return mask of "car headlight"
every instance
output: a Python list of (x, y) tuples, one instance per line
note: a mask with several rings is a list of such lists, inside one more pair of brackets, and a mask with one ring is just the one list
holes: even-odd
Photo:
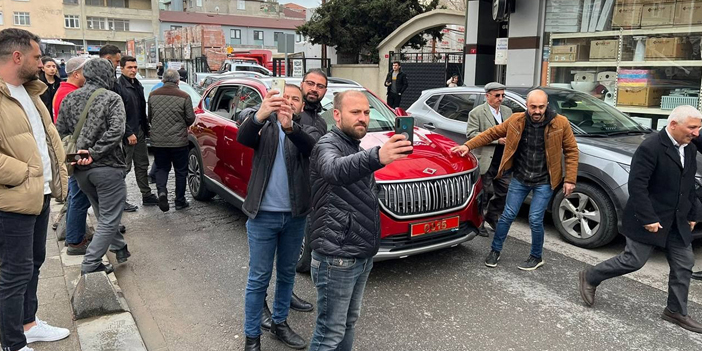
[(630, 173), (630, 165), (619, 163), (618, 163), (620, 167), (621, 167), (628, 173)]

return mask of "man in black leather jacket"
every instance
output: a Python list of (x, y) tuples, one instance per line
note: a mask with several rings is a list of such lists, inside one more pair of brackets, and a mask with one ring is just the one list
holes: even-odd
[(253, 168), (242, 210), (250, 218), (246, 223), (249, 247), (249, 272), (245, 296), (245, 350), (260, 351), (261, 316), (266, 293), (272, 273), (274, 257), (276, 262), (276, 292), (270, 331), (287, 346), (298, 349), (305, 347), (308, 343), (288, 326), (287, 319), (295, 277), (295, 269), (304, 233), (307, 214), (311, 211), (311, 202), (309, 168), (309, 157), (316, 142), (322, 134), (314, 125), (301, 124), (302, 92), (298, 86), (287, 84), (282, 98), (275, 89), (268, 92), (260, 107), (241, 111), (245, 119), (239, 129), (237, 140), (243, 145), (254, 149)]
[(311, 216), (312, 277), (318, 293), (318, 312), (315, 331), (310, 346), (310, 350), (335, 350), (348, 351), (352, 349), (356, 321), (359, 317), (364, 288), (373, 265), (372, 261), (379, 248), (380, 234), (380, 219), (376, 188), (373, 173), (393, 161), (407, 157), (404, 153), (412, 150), (411, 143), (402, 135), (393, 135), (383, 146), (364, 150), (360, 146), (360, 141), (366, 134), (370, 120), (370, 108), (368, 100), (362, 92), (349, 90), (337, 94), (334, 99), (334, 117), (336, 124), (331, 131), (320, 139), (312, 152), (310, 169), (314, 210)]

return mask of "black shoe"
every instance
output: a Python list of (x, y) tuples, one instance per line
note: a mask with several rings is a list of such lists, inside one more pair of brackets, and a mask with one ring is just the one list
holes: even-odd
[(180, 210), (188, 208), (190, 205), (191, 204), (187, 201), (175, 201), (175, 208), (176, 210)]
[(261, 324), (261, 329), (265, 330), (266, 331), (270, 331), (272, 322), (272, 314), (267, 304), (267, 300), (264, 300), (264, 304), (262, 313)]
[(125, 201), (124, 210), (124, 212), (135, 212), (138, 210), (138, 206), (131, 204)]
[(112, 265), (108, 264), (106, 265), (102, 263), (100, 263), (100, 265), (94, 270), (89, 272), (81, 270), (81, 275), (85, 275), (89, 273), (100, 272), (105, 272), (106, 274), (110, 274), (114, 272), (114, 269)]
[(702, 271), (696, 271), (698, 272), (693, 272), (691, 278), (697, 280), (702, 280)]
[(119, 228), (120, 233), (125, 234), (126, 232), (126, 226), (125, 226), (121, 224), (120, 223)]
[(151, 194), (148, 195), (142, 198), (142, 204), (145, 206), (155, 206), (159, 204), (159, 200), (158, 199), (155, 195)]
[(287, 346), (296, 349), (302, 349), (307, 346), (307, 342), (300, 336), (291, 329), (287, 323), (287, 321), (283, 321), (282, 323), (278, 324), (274, 322), (271, 323), (271, 329), (270, 331), (273, 335)]
[(84, 239), (81, 243), (75, 244), (67, 244), (67, 255), (85, 255), (89, 243), (90, 242)]
[(160, 193), (158, 199), (158, 205), (160, 209), (164, 212), (170, 211), (169, 210), (170, 208), (169, 207), (168, 198), (166, 193)]
[(478, 235), (482, 237), (489, 237), (492, 231), (487, 227), (485, 222), (483, 222), (483, 224), (479, 227), (478, 231)]
[(496, 267), (498, 262), (500, 258), (500, 252), (494, 251), (496, 250), (491, 250), (491, 251), (488, 255), (485, 260), (485, 265), (488, 267), (492, 268)]
[(260, 336), (253, 338), (246, 337), (245, 347), (244, 351), (260, 351), (261, 347)]
[(313, 310), (313, 306), (312, 304), (308, 302), (303, 300), (299, 297), (293, 292), (292, 295), (290, 304), (290, 308), (296, 311), (303, 312), (309, 312)]
[(541, 259), (543, 258), (537, 258), (531, 255), (530, 255), (528, 259), (517, 267), (521, 270), (528, 271), (530, 271), (535, 270), (540, 267), (544, 265), (546, 263)]
[(125, 245), (122, 249), (116, 250), (109, 250), (114, 253), (115, 253), (116, 258), (118, 263), (122, 263), (126, 262), (131, 255), (126, 244)]

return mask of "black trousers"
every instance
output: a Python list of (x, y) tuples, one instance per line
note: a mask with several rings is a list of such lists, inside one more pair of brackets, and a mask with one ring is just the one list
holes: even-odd
[(156, 184), (158, 194), (167, 193), (167, 186), (168, 176), (173, 165), (175, 173), (175, 193), (176, 197), (175, 202), (180, 203), (185, 202), (185, 193), (187, 182), (187, 168), (189, 148), (186, 145), (185, 147), (170, 148), (156, 147), (153, 148), (156, 167)]
[(27, 215), (0, 211), (0, 338), (3, 350), (18, 350), (26, 346), (26, 339), (24, 333), (23, 325), (34, 322), (38, 306), (37, 292), (40, 269), (45, 260), (47, 232), (50, 210), (50, 195), (45, 195), (42, 210), (39, 215)]
[(504, 209), (508, 190), (511, 178), (511, 175), (504, 175), (499, 178), (495, 178), (499, 168), (499, 164), (492, 164), (486, 173), (482, 175), (483, 185), (486, 207), (485, 221), (495, 230), (498, 221)]
[[(683, 315), (687, 315), (687, 306), (689, 286), (694, 262), (693, 250), (691, 245), (685, 245), (676, 225), (668, 235), (665, 251), (670, 270), (669, 274), (667, 308), (672, 312), (677, 312)], [(643, 267), (654, 250), (655, 246), (642, 243), (627, 238), (624, 252), (591, 268), (586, 271), (586, 280), (594, 286), (599, 285), (602, 281), (636, 271)]]
[(401, 102), (401, 95), (400, 95), (396, 93), (389, 92), (387, 96), (387, 102), (390, 107), (394, 109), (395, 108), (399, 107)]

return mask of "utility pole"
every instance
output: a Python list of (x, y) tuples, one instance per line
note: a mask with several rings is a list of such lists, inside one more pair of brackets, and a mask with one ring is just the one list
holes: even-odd
[[(322, 67), (329, 69), (329, 67), (326, 67), (327, 59), (327, 48), (325, 44), (322, 44), (322, 51), (321, 55), (322, 61)], [(326, 0), (321, 0), (321, 4), (324, 5), (326, 2)]]

